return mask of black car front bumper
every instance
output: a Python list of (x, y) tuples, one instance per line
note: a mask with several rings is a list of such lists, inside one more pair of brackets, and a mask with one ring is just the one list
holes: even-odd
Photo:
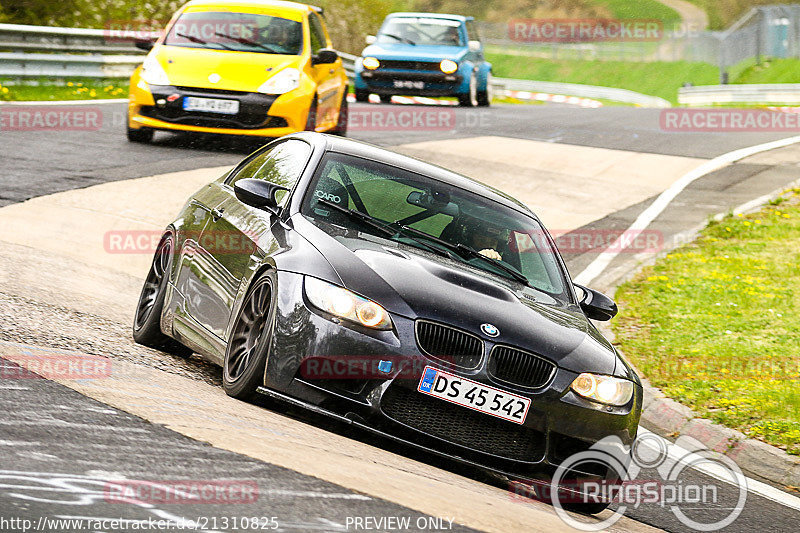
[[(586, 450), (604, 437), (615, 436), (625, 445), (630, 445), (636, 436), (642, 400), (642, 388), (637, 385), (633, 399), (626, 406), (612, 407), (590, 402), (572, 392), (569, 387), (577, 373), (558, 368), (546, 385), (536, 390), (499, 384), (488, 373), (486, 356), (473, 370), (458, 369), (424, 354), (417, 343), (414, 321), (394, 314), (394, 331), (380, 332), (357, 326), (346, 326), (311, 309), (303, 295), (302, 275), (280, 271), (278, 305), (273, 343), (266, 368), (264, 392), (291, 398), (302, 404), (387, 436), (457, 460), (507, 474), (525, 477), (551, 471), (572, 454)], [(334, 360), (364, 359), (369, 357), (396, 361), (403, 357), (412, 362), (406, 367), (420, 370), (428, 365), (532, 399), (524, 424), (519, 425), (417, 392), (419, 372), (393, 372), (384, 376), (369, 372), (359, 374), (348, 371), (336, 376), (308, 374), (303, 363), (315, 358)]]

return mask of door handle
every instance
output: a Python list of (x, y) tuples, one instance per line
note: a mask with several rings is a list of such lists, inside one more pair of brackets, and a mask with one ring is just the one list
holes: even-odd
[(329, 68), (329, 74), (331, 74), (335, 73), (335, 69), (331, 68), (330, 70)]
[(212, 209), (211, 214), (212, 220), (215, 222), (219, 221), (222, 217), (224, 213), (224, 208), (220, 209)]

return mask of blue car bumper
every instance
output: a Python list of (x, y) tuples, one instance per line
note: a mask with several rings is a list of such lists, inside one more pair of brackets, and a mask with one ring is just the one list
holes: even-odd
[(455, 96), (469, 93), (469, 81), (471, 73), (471, 67), (466, 68), (462, 67), (456, 73), (446, 74), (438, 70), (438, 62), (430, 65), (422, 65), (427, 68), (395, 68), (382, 66), (375, 70), (366, 70), (358, 63), (355, 72), (355, 89), (382, 95), (444, 96)]

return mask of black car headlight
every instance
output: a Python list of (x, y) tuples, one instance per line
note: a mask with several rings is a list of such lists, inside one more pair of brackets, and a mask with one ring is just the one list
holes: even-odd
[(346, 289), (319, 279), (306, 276), (304, 286), (305, 294), (310, 303), (319, 309), (330, 314), (370, 328), (384, 330), (391, 329), (392, 322), (386, 310), (378, 304), (370, 300), (357, 295)]
[(608, 376), (589, 373), (582, 373), (571, 383), (571, 389), (582, 397), (608, 405), (619, 406), (627, 404), (633, 395), (634, 385), (631, 381), (624, 379)]

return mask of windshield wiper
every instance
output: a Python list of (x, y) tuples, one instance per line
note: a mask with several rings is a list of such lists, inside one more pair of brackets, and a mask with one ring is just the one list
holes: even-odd
[(215, 32), (215, 35), (219, 37), (225, 38), (238, 43), (258, 47), (270, 53), (279, 54), (280, 52), (268, 46), (253, 40), (242, 37), (237, 37), (233, 36), (223, 33), (219, 32)]
[[(184, 38), (194, 43), (202, 45), (208, 45), (209, 42), (197, 37), (177, 32), (174, 34), (178, 37)], [(225, 49), (233, 51), (233, 49), (221, 43), (212, 43), (222, 47)]]
[[(377, 230), (385, 236), (394, 240), (398, 233), (402, 233), (406, 230), (404, 226), (396, 226), (387, 224), (382, 221), (363, 212), (343, 207), (331, 201), (321, 198), (317, 199), (318, 204), (329, 206)], [(432, 246), (422, 241), (406, 235), (406, 238), (408, 238), (426, 250), (439, 255), (450, 257), (450, 253)]]
[(417, 43), (407, 38), (402, 37), (394, 34), (386, 33), (385, 33), (380, 34), (380, 35), (392, 38), (401, 42), (402, 42), (415, 46), (417, 45)]
[(429, 240), (458, 253), (482, 260), (502, 270), (515, 280), (528, 286), (532, 286), (528, 278), (515, 269), (501, 262), (483, 255), (478, 251), (462, 243), (454, 244), (443, 240), (416, 229), (409, 226), (400, 226), (406, 231)]

